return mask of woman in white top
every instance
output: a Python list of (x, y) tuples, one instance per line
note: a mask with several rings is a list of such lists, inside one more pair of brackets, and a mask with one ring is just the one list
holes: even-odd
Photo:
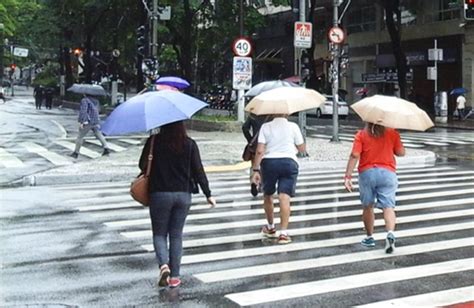
[(458, 116), (459, 120), (463, 120), (464, 116), (464, 112), (466, 100), (464, 96), (462, 94), (458, 96), (456, 102), (457, 102), (457, 106)]
[(280, 211), (280, 232), (278, 239), (278, 244), (286, 244), (291, 242), (291, 239), (287, 232), (290, 214), (290, 198), (295, 195), (296, 182), (298, 173), (297, 151), (304, 153), (306, 151), (303, 137), (299, 128), (295, 123), (289, 122), (286, 115), (275, 115), (273, 120), (262, 125), (259, 133), (256, 154), (253, 164), (253, 170), (252, 181), (258, 185), (262, 182), (262, 187), (264, 195), (264, 207), (268, 224), (262, 228), (262, 235), (268, 238), (277, 238), (276, 229), (274, 223), (274, 214), (273, 195), (277, 190), (279, 199)]

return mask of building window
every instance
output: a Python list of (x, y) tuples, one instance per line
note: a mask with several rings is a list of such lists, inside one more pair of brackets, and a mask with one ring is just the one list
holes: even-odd
[(376, 10), (375, 5), (371, 5), (363, 6), (353, 6), (348, 15), (347, 20), (347, 32), (350, 33), (364, 32), (371, 31), (375, 31), (376, 27)]
[(429, 1), (429, 7), (427, 7), (427, 13), (424, 17), (424, 22), (427, 23), (448, 20), (459, 19), (461, 14), (461, 5), (459, 1), (455, 0), (436, 0), (432, 1)]

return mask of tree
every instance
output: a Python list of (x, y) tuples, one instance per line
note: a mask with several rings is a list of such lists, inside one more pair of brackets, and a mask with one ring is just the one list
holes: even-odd
[(385, 17), (387, 29), (389, 33), (391, 39), (391, 43), (393, 52), (396, 62), (398, 78), (398, 82), (400, 91), (400, 95), (402, 98), (406, 98), (407, 92), (407, 85), (406, 78), (407, 68), (406, 57), (403, 51), (401, 43), (401, 36), (402, 32), (401, 23), (401, 17), (400, 0), (386, 0), (380, 2), (385, 12)]

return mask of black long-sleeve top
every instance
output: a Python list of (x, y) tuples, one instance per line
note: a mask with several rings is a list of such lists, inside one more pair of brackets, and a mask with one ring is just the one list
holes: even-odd
[[(187, 136), (182, 153), (176, 153), (166, 144), (160, 140), (160, 135), (155, 136), (151, 172), (150, 170), (149, 189), (150, 192), (192, 192), (193, 188), (193, 179), (198, 183), (206, 197), (210, 197), (211, 193), (208, 180), (203, 167), (198, 147), (195, 141)], [(145, 174), (152, 137), (147, 140), (142, 152), (139, 163), (139, 167)]]
[[(245, 121), (242, 126), (242, 131), (245, 137), (249, 143), (250, 143), (252, 139), (259, 131), (261, 127), (269, 118), (269, 117), (265, 115), (263, 116), (257, 116), (250, 114)], [(250, 130), (252, 130), (252, 134), (251, 135)]]

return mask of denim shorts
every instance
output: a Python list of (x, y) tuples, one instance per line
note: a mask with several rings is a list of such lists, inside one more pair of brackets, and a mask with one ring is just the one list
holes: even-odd
[(379, 168), (375, 167), (366, 170), (359, 174), (359, 184), (360, 200), (363, 206), (374, 205), (378, 208), (394, 208), (396, 203), (395, 196), (398, 185), (396, 173), (384, 168)]
[(292, 158), (266, 158), (262, 160), (261, 165), (263, 188), (264, 195), (272, 195), (275, 194), (277, 182), (278, 184), (278, 193), (284, 193), (292, 197), (295, 195), (296, 183), (298, 172), (298, 164)]

